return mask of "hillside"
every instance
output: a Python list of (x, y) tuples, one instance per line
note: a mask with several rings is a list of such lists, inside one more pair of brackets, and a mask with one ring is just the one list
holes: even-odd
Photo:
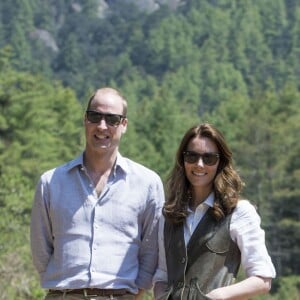
[(300, 147), (298, 138), (300, 127), (300, 2), (296, 0), (255, 0), (251, 1), (229, 0), (149, 1), (129, 0), (82, 0), (72, 1), (50, 0), (1, 0), (0, 5), (0, 265), (2, 299), (42, 299), (42, 293), (30, 260), (28, 230), (33, 195), (37, 179), (42, 172), (72, 158), (82, 150), (84, 143), (82, 127), (82, 116), (88, 97), (95, 88), (108, 85), (119, 88), (129, 101), (129, 125), (121, 149), (123, 154), (156, 170), (165, 181), (170, 170), (181, 135), (192, 124), (208, 121), (221, 128), (233, 151), (235, 164), (246, 184), (244, 197), (250, 199), (258, 208), (266, 234), (267, 244), (278, 274), (269, 297), (259, 299), (295, 299), (299, 292), (299, 249)]

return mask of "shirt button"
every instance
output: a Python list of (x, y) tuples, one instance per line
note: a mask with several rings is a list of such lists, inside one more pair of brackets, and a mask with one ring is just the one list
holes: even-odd
[(185, 257), (184, 256), (181, 260), (181, 262), (183, 265), (186, 261)]

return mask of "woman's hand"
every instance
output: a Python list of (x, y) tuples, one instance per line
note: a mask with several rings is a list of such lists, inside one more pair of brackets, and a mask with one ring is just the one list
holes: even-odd
[(268, 293), (271, 287), (271, 278), (265, 278), (256, 276), (252, 276), (242, 281), (232, 285), (212, 290), (206, 296), (214, 300), (246, 300), (256, 295)]

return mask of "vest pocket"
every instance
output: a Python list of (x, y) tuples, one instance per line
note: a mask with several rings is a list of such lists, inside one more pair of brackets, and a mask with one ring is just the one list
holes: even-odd
[(215, 236), (206, 243), (207, 248), (212, 252), (222, 254), (228, 252), (230, 247), (231, 241), (230, 239), (223, 237), (225, 238), (223, 238), (216, 234)]
[(230, 248), (230, 246), (232, 242), (228, 228), (227, 224), (223, 222), (219, 224), (218, 225), (212, 237), (206, 242), (206, 247), (207, 245), (208, 249), (215, 253), (219, 253), (220, 254), (228, 252)]

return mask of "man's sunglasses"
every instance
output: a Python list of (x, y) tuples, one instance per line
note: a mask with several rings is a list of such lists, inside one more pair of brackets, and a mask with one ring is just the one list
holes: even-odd
[(125, 117), (126, 116), (115, 114), (109, 114), (101, 113), (97, 111), (87, 110), (86, 113), (87, 120), (92, 123), (99, 123), (103, 118), (107, 124), (111, 126), (118, 126)]
[(194, 163), (198, 162), (200, 158), (202, 159), (203, 163), (209, 166), (213, 166), (214, 165), (218, 162), (220, 155), (219, 153), (210, 152), (201, 154), (196, 152), (190, 151), (184, 151), (183, 154), (183, 158), (186, 163), (194, 164)]

